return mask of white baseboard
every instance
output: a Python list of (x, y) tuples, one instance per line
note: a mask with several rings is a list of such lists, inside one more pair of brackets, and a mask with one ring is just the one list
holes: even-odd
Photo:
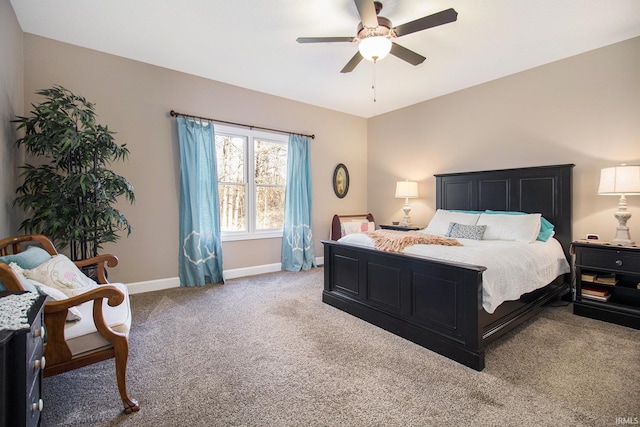
[[(170, 278), (160, 279), (140, 282), (128, 283), (127, 287), (130, 294), (134, 294), (155, 291), (172, 288), (181, 286), (178, 276)], [(273, 263), (264, 265), (241, 268), (228, 270), (224, 270), (223, 274), (225, 279), (230, 279), (274, 272), (281, 271), (281, 263)], [(320, 266), (324, 264), (324, 258), (319, 256), (316, 260), (316, 265)]]
[(170, 278), (161, 279), (139, 282), (135, 282), (126, 284), (129, 294), (135, 294), (166, 289), (172, 288), (180, 286), (180, 282), (178, 277), (174, 277)]

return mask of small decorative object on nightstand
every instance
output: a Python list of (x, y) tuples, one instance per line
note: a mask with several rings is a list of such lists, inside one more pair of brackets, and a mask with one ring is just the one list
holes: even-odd
[(381, 224), (380, 227), (382, 229), (392, 230), (403, 231), (415, 231), (420, 230), (426, 227), (427, 226), (421, 225), (410, 225), (406, 226), (394, 224), (392, 225), (387, 225)]
[(574, 314), (580, 315), (640, 329), (640, 247), (634, 246), (621, 246), (602, 241), (582, 240), (572, 243), (572, 250), (575, 254), (575, 267), (576, 285), (573, 308)]

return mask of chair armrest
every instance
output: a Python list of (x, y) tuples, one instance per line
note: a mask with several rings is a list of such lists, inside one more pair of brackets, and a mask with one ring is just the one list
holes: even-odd
[(118, 339), (122, 339), (123, 335), (112, 330), (106, 323), (104, 318), (102, 301), (105, 297), (110, 306), (116, 306), (122, 303), (125, 299), (124, 293), (114, 286), (108, 285), (103, 285), (81, 294), (63, 300), (46, 302), (44, 308), (44, 318), (47, 331), (47, 346), (45, 352), (48, 361), (53, 365), (71, 360), (72, 354), (66, 342), (64, 332), (67, 313), (68, 308), (93, 300), (93, 322), (98, 332), (107, 340), (113, 344)]
[(11, 267), (4, 263), (0, 261), (0, 282), (3, 283), (7, 290), (12, 291), (25, 291), (25, 290), (20, 281), (18, 277)]
[(93, 265), (97, 265), (97, 278), (98, 283), (103, 284), (109, 284), (105, 272), (105, 262), (108, 267), (116, 267), (118, 263), (118, 259), (115, 255), (109, 254), (102, 254), (100, 255), (82, 260), (74, 261), (75, 265), (80, 268)]
[(66, 317), (66, 311), (71, 307), (80, 305), (88, 301), (106, 298), (110, 306), (116, 306), (122, 303), (125, 297), (121, 290), (114, 286), (110, 285), (102, 285), (83, 293), (63, 300), (55, 301), (50, 300), (46, 302), (44, 310), (45, 313), (54, 313), (64, 311)]

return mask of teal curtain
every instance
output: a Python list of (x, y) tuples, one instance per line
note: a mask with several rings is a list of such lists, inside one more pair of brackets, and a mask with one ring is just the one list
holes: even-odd
[(222, 252), (220, 234), (219, 201), (214, 128), (213, 123), (197, 121), (178, 116), (177, 120), (180, 150), (181, 172), (179, 219), (179, 277), (181, 286), (202, 286), (206, 284), (223, 282)]
[(312, 215), (311, 178), (309, 148), (309, 137), (290, 135), (288, 145), (287, 178), (285, 198), (285, 205), (284, 226), (282, 244), (282, 269), (292, 271), (307, 270), (315, 266), (314, 240), (312, 230)]

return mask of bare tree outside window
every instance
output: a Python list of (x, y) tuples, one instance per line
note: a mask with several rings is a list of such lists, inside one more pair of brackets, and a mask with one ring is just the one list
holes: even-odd
[(221, 135), (216, 135), (216, 152), (218, 171), (218, 187), (220, 202), (220, 225), (221, 231), (247, 231), (246, 208), (246, 196), (247, 192), (245, 175), (245, 152), (246, 138)]
[(255, 155), (256, 210), (256, 230), (265, 230), (282, 228), (284, 223), (284, 204), (286, 184), (287, 162), (287, 145), (256, 139), (254, 151)]
[(252, 235), (255, 231), (264, 236), (265, 232), (281, 230), (284, 224), (284, 203), (287, 173), (287, 137), (282, 135), (267, 135), (249, 130), (223, 127), (216, 127), (216, 149), (218, 173), (218, 186), (220, 201), (220, 226), (222, 232), (233, 238), (250, 238), (241, 236), (245, 234)]

